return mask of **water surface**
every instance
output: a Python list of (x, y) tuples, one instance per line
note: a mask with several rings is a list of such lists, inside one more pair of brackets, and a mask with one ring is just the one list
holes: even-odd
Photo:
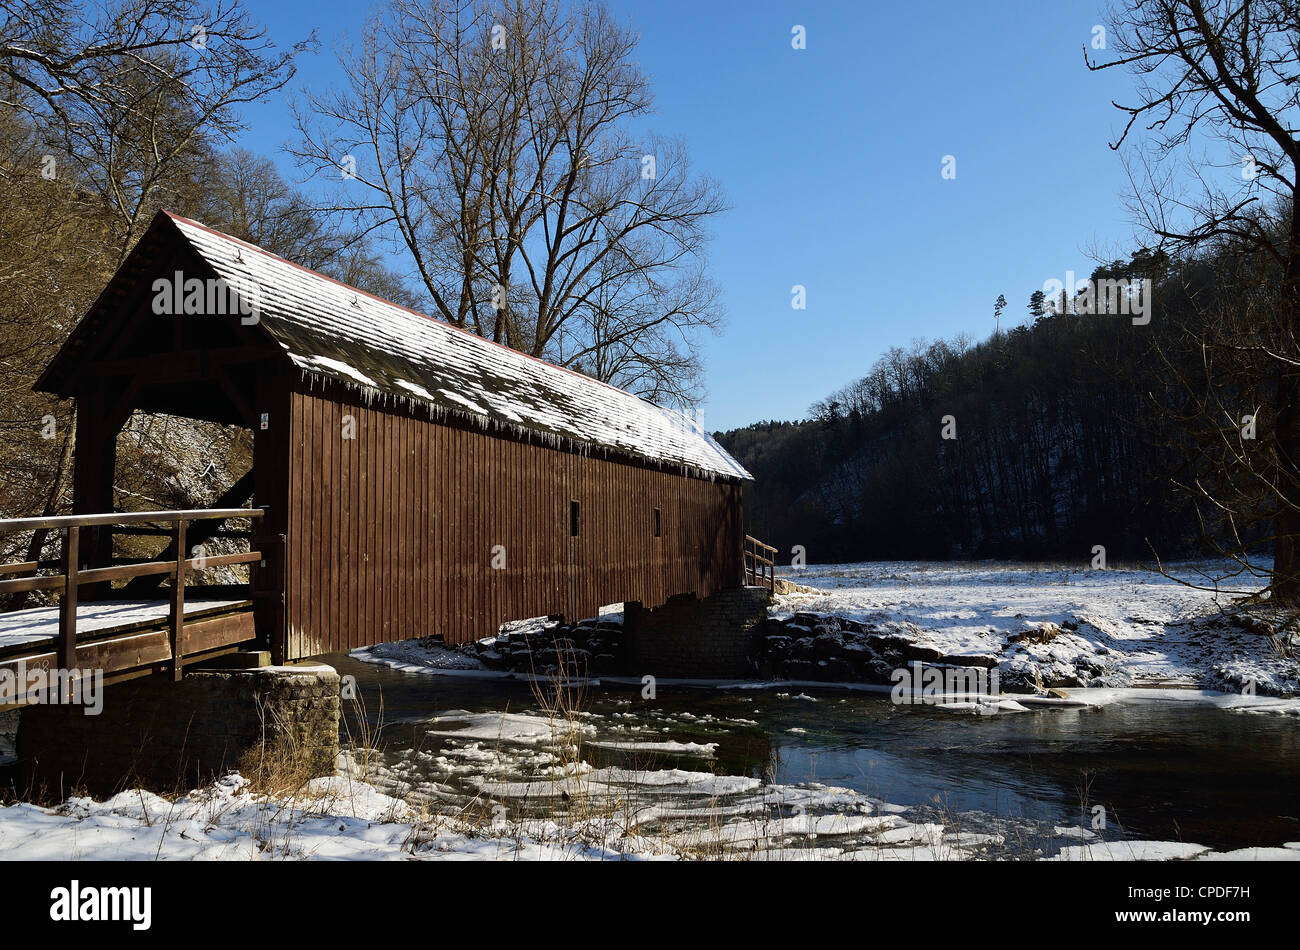
[[(1091, 828), (1094, 805), (1105, 807), (1105, 836), (1194, 842), (1222, 850), (1300, 841), (1300, 725), (1293, 716), (1234, 712), (1194, 703), (1133, 703), (1094, 708), (1058, 708), (992, 716), (960, 715), (925, 706), (896, 706), (883, 694), (824, 689), (658, 688), (655, 700), (641, 699), (641, 688), (607, 683), (588, 687), (581, 704), (586, 735), (581, 755), (593, 768), (676, 769), (758, 779), (765, 786), (825, 785), (853, 790), (874, 800), (915, 809), (918, 817), (963, 815), (972, 829), (995, 819)], [(382, 694), (384, 761), (407, 782), (469, 797), (481, 790), (484, 776), (503, 782), (543, 776), (548, 763), (531, 746), (512, 758), (510, 742), (470, 744), (445, 735), (430, 735), (430, 717), (446, 711), (538, 713), (535, 690), (524, 682), (410, 674), (336, 655), (324, 659), (356, 680), (373, 720)], [(610, 748), (622, 744), (670, 743), (717, 746), (712, 756)], [(467, 767), (467, 745), (483, 767)], [(432, 728), (454, 732), (456, 723), (445, 720)], [(502, 753), (489, 763), (484, 750)]]

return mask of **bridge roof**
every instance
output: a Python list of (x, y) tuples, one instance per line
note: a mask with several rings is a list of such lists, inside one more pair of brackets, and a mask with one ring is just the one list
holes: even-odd
[(560, 446), (595, 447), (683, 470), (695, 476), (746, 479), (753, 477), (693, 419), (586, 376), (546, 362), (354, 288), (186, 218), (163, 212), (152, 226), (170, 224), (219, 276), (243, 295), (253, 295), (259, 322), (306, 378), (339, 383), (358, 391), (365, 399), (427, 409), (434, 418), (452, 416), (491, 429), (511, 431)]

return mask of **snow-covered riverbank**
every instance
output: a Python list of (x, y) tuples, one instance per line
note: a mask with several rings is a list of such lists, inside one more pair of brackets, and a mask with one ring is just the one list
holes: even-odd
[[(764, 785), (756, 779), (674, 769), (639, 773), (616, 769), (580, 771), (549, 782), (499, 783), (489, 790), (496, 801), (582, 799), (588, 813), (580, 817), (507, 817), (503, 805), (477, 819), (437, 813), (384, 793), (343, 770), (335, 777), (315, 779), (297, 795), (274, 798), (253, 795), (238, 774), (172, 801), (142, 790), (127, 790), (102, 803), (78, 797), (52, 809), (22, 803), (0, 808), (0, 860), (670, 860), (693, 859), (754, 860), (954, 861), (998, 859), (1071, 861), (1116, 860), (1300, 860), (1300, 842), (1223, 852), (1189, 842), (1130, 840), (1073, 826), (1038, 826), (975, 815), (928, 814), (871, 799), (851, 790), (817, 785)], [(655, 804), (633, 804), (632, 788), (653, 793)], [(518, 728), (503, 722), (496, 727), (506, 733)], [(477, 725), (493, 728), (485, 717)]]
[[(1225, 704), (1220, 692), (1240, 696), (1239, 708), (1300, 712), (1300, 704), (1256, 702), (1256, 697), (1300, 696), (1300, 639), (1276, 634), (1277, 620), (1260, 608), (1245, 612), (1233, 609), (1239, 596), (1259, 590), (1260, 582), (1249, 577), (1229, 577), (1225, 565), (1181, 564), (1170, 570), (1171, 576), (1132, 568), (1092, 570), (1082, 567), (956, 562), (870, 562), (861, 564), (813, 566), (786, 574), (817, 592), (780, 595), (769, 611), (767, 674), (744, 685), (782, 688), (806, 683), (889, 684), (890, 671), (915, 659), (997, 671), (1000, 691), (1022, 693), (1061, 688), (1080, 701), (1101, 703), (1141, 698), (1122, 690), (1159, 687), (1195, 689), (1183, 698)], [(355, 650), (355, 658), (411, 673), (504, 677), (511, 673), (489, 669), (472, 654), (430, 643), (407, 641)], [(545, 624), (540, 620), (510, 626), (535, 632)], [(479, 644), (490, 656), (498, 637)], [(879, 666), (873, 678), (866, 666)]]
[(1037, 680), (1046, 685), (1113, 687), (1180, 686), (1277, 696), (1300, 693), (1300, 668), (1294, 635), (1287, 643), (1272, 635), (1278, 622), (1262, 611), (1243, 613), (1230, 609), (1243, 594), (1259, 591), (1263, 582), (1246, 575), (1230, 576), (1226, 565), (1182, 564), (1167, 568), (1170, 576), (1133, 568), (1100, 570), (1072, 567), (977, 562), (871, 562), (862, 564), (813, 566), (786, 575), (821, 592), (781, 595), (770, 614), (782, 620), (801, 613), (839, 617), (895, 633), (915, 644), (958, 659), (992, 658), (1005, 685)]
[(103, 802), (76, 797), (53, 809), (22, 803), (0, 808), (0, 860), (347, 860), (456, 859), (501, 860), (623, 859), (643, 856), (634, 846), (617, 852), (596, 847), (557, 826), (532, 828), (536, 835), (479, 832), (468, 822), (419, 815), (407, 802), (385, 795), (363, 781), (344, 775), (315, 779), (298, 794), (273, 799), (251, 794), (243, 777), (233, 773), (215, 784), (172, 800), (138, 789), (122, 792)]

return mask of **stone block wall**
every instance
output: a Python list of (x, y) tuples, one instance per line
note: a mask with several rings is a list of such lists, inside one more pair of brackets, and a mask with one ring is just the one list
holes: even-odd
[(635, 676), (651, 675), (662, 678), (745, 678), (756, 674), (759, 641), (758, 634), (767, 612), (768, 590), (760, 587), (744, 587), (717, 592), (703, 601), (690, 594), (674, 597), (661, 607), (646, 609), (635, 603), (625, 604), (624, 626), (626, 675)]
[(18, 727), (17, 750), (20, 791), (44, 789), (47, 796), (63, 798), (73, 789), (85, 789), (100, 797), (136, 785), (162, 792), (186, 790), (203, 784), (233, 768), (248, 751), (260, 748), (293, 750), (300, 765), (318, 775), (332, 774), (337, 754), (340, 707), (340, 677), (331, 666), (315, 665), (231, 670), (194, 670), (177, 683), (164, 676), (152, 676), (105, 687), (102, 713), (88, 717), (80, 705), (23, 707)]

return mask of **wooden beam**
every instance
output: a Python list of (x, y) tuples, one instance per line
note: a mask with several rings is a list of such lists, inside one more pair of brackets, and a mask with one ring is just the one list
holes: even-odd
[[(255, 529), (252, 546), (263, 552), (263, 562), (252, 569), (251, 576), (259, 640), (263, 647), (270, 650), (273, 664), (283, 664), (287, 659), (286, 586), (288, 582), (290, 544), (297, 543), (289, 534), (290, 465), (289, 450), (294, 434), (291, 430), (291, 392), (288, 373), (282, 362), (265, 365), (256, 375), (256, 394), (254, 408), (259, 415), (254, 430), (254, 505), (266, 513)], [(260, 423), (261, 413), (267, 413), (267, 426), (264, 430)]]
[[(76, 429), (73, 462), (73, 513), (111, 512), (114, 506), (113, 489), (116, 461), (116, 443), (122, 420), (114, 420), (109, 414), (118, 410), (109, 406), (110, 394), (104, 385), (93, 385), (79, 391), (76, 401)], [(109, 532), (95, 530), (95, 526), (88, 525), (81, 528), (80, 555), (93, 567), (105, 566), (111, 561), (112, 539)], [(101, 599), (109, 594), (108, 585), (90, 586), (84, 593), (87, 600)], [(74, 570), (80, 567), (79, 563), (73, 566)]]
[(0, 533), (19, 533), (39, 528), (60, 529), (71, 526), (78, 527), (141, 523), (172, 522), (182, 519), (189, 521), (205, 519), (260, 518), (265, 513), (257, 508), (236, 508), (232, 509), (192, 509), (157, 511), (123, 512), (113, 512), (59, 516), (9, 519), (0, 519)]
[[(62, 572), (56, 575), (48, 575), (36, 577), (20, 578), (0, 581), (0, 593), (19, 593), (42, 590), (56, 590), (64, 587), (66, 580), (66, 574)], [(63, 566), (62, 560), (59, 565)]]
[(28, 573), (43, 569), (62, 567), (62, 559), (51, 560), (50, 559), (38, 561), (14, 562), (0, 565), (0, 575)]
[(64, 573), (64, 595), (60, 603), (58, 649), (60, 669), (71, 669), (75, 668), (77, 626), (79, 529), (69, 526), (64, 533), (63, 555)]
[(167, 352), (164, 360), (155, 355), (91, 361), (83, 368), (87, 375), (98, 377), (142, 376), (146, 382), (165, 382), (188, 381), (209, 371), (227, 366), (257, 362), (283, 354), (272, 344), (259, 343), (239, 346)]
[[(82, 670), (102, 670), (106, 682), (166, 670), (172, 659), (169, 630), (155, 629), (127, 633), (79, 645), (73, 667)], [(254, 639), (255, 631), (252, 612), (245, 609), (189, 621), (185, 624), (184, 641), (192, 659), (204, 658), (233, 649)], [(7, 670), (16, 679), (19, 670), (29, 673), (39, 670), (49, 673), (59, 669), (59, 653), (38, 645), (34, 653), (0, 659), (0, 670)], [(0, 708), (13, 708), (14, 703)]]
[[(108, 581), (144, 577), (149, 579), (175, 573), (176, 558), (171, 559), (113, 566), (104, 568), (84, 569), (80, 572), (83, 583), (90, 581)], [(261, 558), (260, 552), (254, 552), (212, 556), (205, 558), (205, 566), (209, 568), (258, 562)]]
[(184, 645), (183, 639), (184, 626), (185, 583), (187, 562), (186, 519), (181, 519), (176, 522), (174, 547), (177, 551), (170, 608), (169, 623), (172, 680), (179, 681), (183, 675)]
[[(138, 378), (131, 378), (123, 384), (119, 383), (119, 392), (105, 413), (105, 421), (114, 431), (114, 439), (130, 416), (143, 389), (143, 383)], [(106, 390), (113, 387), (104, 386)]]

